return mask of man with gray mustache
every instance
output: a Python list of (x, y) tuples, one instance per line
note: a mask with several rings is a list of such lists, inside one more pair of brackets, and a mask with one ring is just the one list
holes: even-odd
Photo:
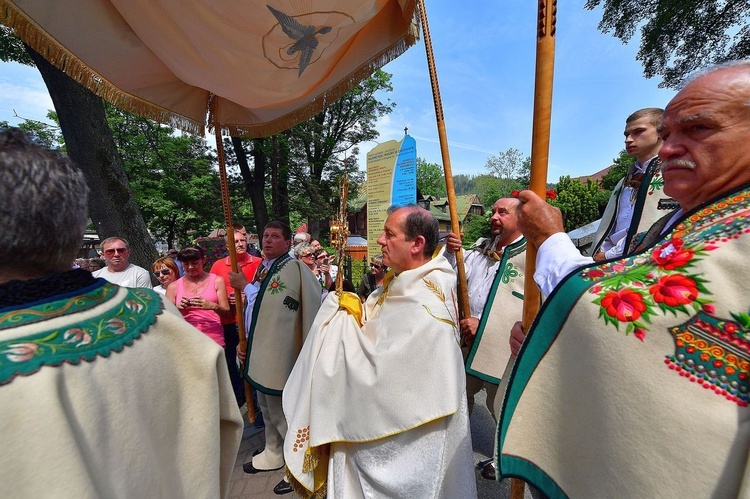
[(530, 191), (520, 192), (519, 225), (527, 240), (538, 249), (535, 280), (548, 298), (526, 335), (518, 322), (511, 331), (511, 350), (518, 355), (506, 391), (498, 429), (498, 475), (522, 477), (549, 496), (592, 497), (746, 497), (750, 488), (750, 292), (747, 277), (750, 229), (750, 59), (717, 66), (691, 79), (667, 105), (658, 131), (664, 143), (659, 151), (665, 193), (679, 203), (679, 209), (658, 221), (630, 254), (620, 259), (586, 265), (561, 276), (557, 265), (577, 254), (563, 228), (560, 212)]

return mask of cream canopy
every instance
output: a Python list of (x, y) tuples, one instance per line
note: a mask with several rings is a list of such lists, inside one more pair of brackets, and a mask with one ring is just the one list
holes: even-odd
[(316, 114), (376, 69), (399, 55), (415, 42), (418, 36), (414, 0), (265, 0), (0, 0), (0, 22), (13, 28), (16, 34), (44, 57), (92, 91), (121, 108), (199, 135), (216, 123), (221, 130), (235, 136), (260, 137), (278, 133)]

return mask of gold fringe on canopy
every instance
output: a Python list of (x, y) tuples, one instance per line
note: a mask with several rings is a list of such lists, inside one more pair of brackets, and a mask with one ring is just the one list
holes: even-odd
[(118, 108), (173, 127), (195, 135), (205, 135), (205, 129), (203, 124), (184, 116), (179, 115), (165, 108), (123, 91), (84, 63), (59, 43), (15, 5), (5, 0), (0, 0), (0, 11), (2, 15), (0, 22), (12, 29), (14, 34), (52, 64), (93, 93)]
[[(266, 137), (288, 129), (320, 112), (378, 69), (400, 55), (419, 39), (419, 19), (412, 0), (402, 2), (404, 14), (410, 14), (409, 26), (402, 36), (383, 50), (361, 62), (350, 71), (349, 75), (291, 111), (261, 123), (230, 123), (215, 119), (209, 106), (209, 97), (214, 89), (205, 89), (205, 115), (201, 121), (181, 114), (159, 103), (147, 100), (122, 89), (114, 82), (110, 81), (99, 72), (85, 63), (75, 54), (68, 49), (16, 4), (22, 3), (9, 0), (0, 0), (0, 22), (11, 28), (20, 39), (69, 76), (97, 95), (123, 110), (163, 123), (191, 134), (203, 135), (208, 131), (213, 133), (217, 122), (220, 134), (248, 138)], [(221, 88), (218, 82), (227, 79), (232, 75), (217, 75), (217, 87)], [(215, 112), (222, 108), (222, 99), (219, 92), (219, 97)], [(85, 12), (79, 12), (76, 16), (85, 16)]]

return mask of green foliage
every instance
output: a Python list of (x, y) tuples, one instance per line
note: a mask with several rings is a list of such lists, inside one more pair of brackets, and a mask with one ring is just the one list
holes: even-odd
[(171, 245), (177, 238), (184, 244), (191, 241), (196, 237), (207, 235), (211, 229), (224, 226), (218, 175), (214, 166), (214, 160), (204, 139), (179, 134), (169, 127), (159, 125), (149, 120), (119, 110), (106, 104), (108, 120), (118, 149), (123, 159), (130, 184), (147, 226), (154, 235), (165, 239)]
[(34, 64), (31, 58), (25, 50), (22, 41), (12, 33), (12, 30), (6, 26), (0, 25), (0, 60), (4, 62), (17, 62), (26, 65), (33, 66)]
[(629, 167), (635, 163), (636, 159), (628, 154), (625, 150), (621, 150), (618, 157), (612, 160), (614, 165), (602, 178), (601, 183), (602, 188), (608, 190), (613, 190), (616, 185), (626, 174)]
[(372, 76), (353, 88), (338, 100), (317, 115), (284, 133), (288, 137), (290, 149), (289, 167), (290, 175), (290, 191), (300, 195), (290, 196), (290, 208), (306, 215), (309, 221), (311, 231), (315, 232), (317, 224), (335, 214), (338, 208), (338, 180), (345, 174), (354, 178), (355, 182), (361, 181), (354, 165), (358, 153), (357, 144), (375, 139), (380, 135), (376, 129), (377, 119), (392, 112), (396, 104), (387, 99), (384, 103), (376, 97), (375, 93), (392, 91), (391, 75), (378, 69)]
[(611, 190), (605, 190), (599, 189), (594, 196), (595, 201), (599, 211), (599, 215), (594, 220), (601, 217), (603, 214), (612, 192)]
[(650, 78), (658, 74), (663, 77), (662, 87), (677, 88), (688, 74), (710, 64), (727, 60), (747, 58), (750, 54), (750, 26), (747, 22), (750, 11), (750, 2), (730, 0), (654, 0), (645, 2), (641, 0), (588, 0), (584, 8), (592, 10), (603, 3), (603, 13), (599, 28), (603, 33), (611, 33), (625, 44), (633, 37), (636, 28), (640, 27), (641, 41), (637, 59), (643, 63), (645, 77)]
[[(57, 117), (57, 114), (53, 111), (49, 111), (47, 117), (54, 125), (38, 121), (26, 119), (16, 126), (25, 132), (37, 142), (49, 148), (60, 148), (64, 146), (64, 142)], [(0, 129), (9, 127), (8, 121), (0, 121)]]
[(445, 197), (447, 193), (443, 168), (439, 165), (435, 163), (429, 163), (422, 158), (417, 157), (416, 166), (417, 187), (424, 197), (429, 195)]
[(470, 194), (475, 192), (474, 177), (464, 174), (458, 174), (453, 176), (454, 189), (456, 195), (463, 195)]
[(464, 248), (468, 248), (481, 237), (490, 237), (491, 231), (489, 219), (491, 215), (489, 213), (485, 215), (469, 214), (462, 228), (463, 232), (463, 237), (462, 242)]
[(498, 178), (492, 175), (479, 175), (472, 178), (475, 188), (474, 192), (478, 195), (483, 206), (487, 209), (493, 205), (498, 198), (509, 196), (515, 190), (519, 190), (526, 187), (519, 180), (513, 179), (504, 179)]
[(597, 197), (600, 190), (597, 182), (589, 182), (585, 185), (578, 180), (573, 180), (568, 176), (564, 176), (559, 179), (557, 187), (557, 198), (548, 202), (557, 207), (562, 211), (565, 231), (568, 232), (574, 229), (592, 222), (600, 217)]

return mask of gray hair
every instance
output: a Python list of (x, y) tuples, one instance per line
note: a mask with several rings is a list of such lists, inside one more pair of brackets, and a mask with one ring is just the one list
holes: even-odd
[(308, 254), (312, 254), (315, 252), (315, 248), (311, 244), (307, 242), (302, 242), (294, 247), (294, 255), (298, 260), (302, 256)]
[(130, 248), (129, 242), (125, 239), (121, 237), (114, 236), (105, 239), (99, 245), (101, 250), (104, 250), (104, 246), (109, 244), (115, 241), (120, 241), (124, 244), (127, 249), (131, 249)]
[(680, 90), (689, 84), (700, 78), (716, 71), (738, 67), (745, 67), (750, 70), (750, 59), (742, 59), (738, 60), (731, 60), (708, 66), (692, 73), (684, 79), (679, 88)]
[(37, 275), (56, 272), (69, 267), (81, 245), (84, 231), (87, 224), (87, 203), (89, 190), (83, 175), (67, 156), (35, 143), (23, 132), (15, 127), (0, 131), (0, 218), (3, 224), (0, 233), (0, 268), (23, 270), (27, 268)]
[(305, 232), (299, 232), (295, 234), (294, 233), (293, 241), (295, 245), (299, 244), (303, 242), (308, 242), (308, 244), (311, 240), (311, 235)]

